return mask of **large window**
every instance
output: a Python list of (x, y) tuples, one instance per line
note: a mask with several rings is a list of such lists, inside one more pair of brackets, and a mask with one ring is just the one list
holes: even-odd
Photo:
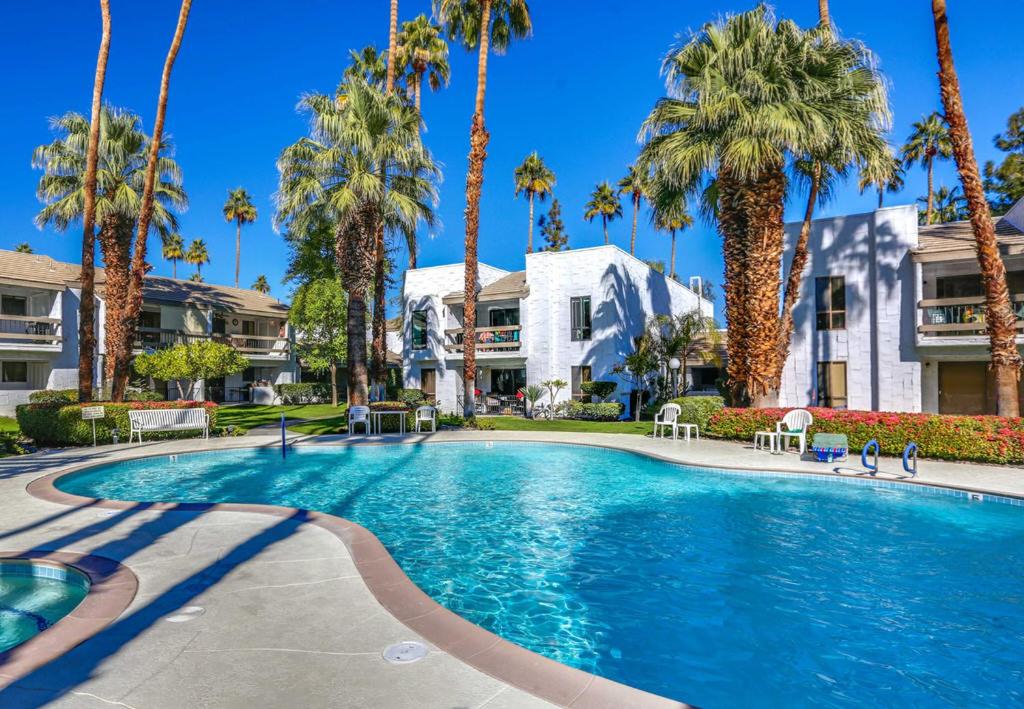
[(413, 312), (412, 317), (412, 349), (417, 350), (426, 349), (427, 345), (428, 310), (418, 310)]
[(519, 308), (494, 308), (489, 310), (489, 326), (493, 327), (512, 326), (516, 326), (520, 324), (519, 318), (520, 314)]
[(582, 401), (584, 400), (589, 402), (590, 397), (583, 394), (582, 389), (582, 384), (592, 380), (592, 371), (590, 366), (582, 365), (580, 366), (571, 366), (571, 395), (573, 399)]
[(815, 278), (816, 312), (816, 330), (838, 330), (845, 329), (846, 325), (845, 290), (845, 278), (841, 276), (828, 276)]
[(27, 316), (27, 298), (20, 296), (4, 295), (0, 297), (0, 314), (16, 316)]
[(589, 296), (572, 297), (570, 301), (571, 311), (571, 341), (582, 341), (591, 339), (591, 300)]
[(846, 362), (817, 362), (817, 406), (822, 407), (840, 409), (846, 409), (848, 405), (847, 391)]
[(508, 396), (515, 396), (521, 388), (526, 386), (526, 369), (491, 369), (491, 387), (490, 392), (493, 395)]
[(7, 383), (27, 383), (28, 379), (28, 366), (27, 362), (20, 361), (3, 361), (0, 365), (0, 381)]

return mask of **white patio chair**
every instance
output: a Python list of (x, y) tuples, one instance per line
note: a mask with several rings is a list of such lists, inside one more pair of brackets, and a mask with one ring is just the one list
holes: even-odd
[(657, 437), (660, 431), (662, 437), (664, 437), (664, 427), (671, 427), (673, 440), (677, 438), (679, 424), (678, 419), (681, 413), (681, 407), (677, 404), (669, 403), (662, 406), (661, 410), (655, 415), (654, 424), (654, 436)]
[(371, 434), (370, 409), (366, 406), (351, 406), (348, 411), (348, 435), (351, 436), (354, 432), (354, 427), (359, 424), (363, 424), (365, 436)]
[(813, 420), (812, 414), (803, 409), (795, 409), (788, 412), (776, 426), (776, 432), (778, 436), (780, 447), (783, 451), (788, 450), (790, 439), (794, 438), (798, 439), (799, 449), (801, 456), (806, 450), (807, 446), (806, 433)]
[(431, 427), (431, 432), (436, 432), (436, 409), (431, 406), (419, 406), (415, 412), (415, 430), (417, 433), (421, 432), (421, 425), (425, 423), (429, 423)]

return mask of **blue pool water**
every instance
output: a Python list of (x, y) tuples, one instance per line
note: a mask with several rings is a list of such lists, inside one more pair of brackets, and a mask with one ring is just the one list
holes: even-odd
[(89, 587), (88, 579), (75, 571), (61, 567), (35, 563), (26, 560), (0, 559), (0, 652), (13, 648), (50, 627), (70, 612), (84, 599)]
[(356, 521), (377, 534), (415, 584), (454, 612), (516, 643), (560, 661), (636, 687), (709, 707), (748, 705), (944, 705), (1005, 706), (1024, 701), (1024, 508), (991, 502), (981, 503), (923, 490), (892, 489), (827, 479), (748, 475), (690, 469), (623, 452), (584, 447), (538, 444), (447, 443), (346, 448), (299, 448), (282, 464), (279, 451), (243, 450), (126, 462), (60, 478), (59, 489), (87, 496), (146, 501), (270, 503), (325, 511)]

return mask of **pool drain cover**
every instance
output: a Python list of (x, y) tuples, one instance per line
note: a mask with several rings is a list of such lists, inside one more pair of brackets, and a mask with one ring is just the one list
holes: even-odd
[(427, 655), (427, 649), (424, 644), (416, 641), (405, 641), (388, 646), (383, 652), (384, 659), (390, 663), (395, 664), (407, 664), (419, 661)]
[(188, 622), (205, 614), (205, 608), (198, 606), (188, 606), (183, 608), (179, 611), (164, 618), (167, 622), (178, 623)]

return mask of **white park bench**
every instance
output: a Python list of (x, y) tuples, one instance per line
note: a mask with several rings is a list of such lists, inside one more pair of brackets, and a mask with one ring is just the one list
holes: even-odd
[(140, 444), (142, 441), (142, 432), (149, 432), (192, 430), (202, 430), (204, 438), (209, 438), (209, 417), (206, 410), (201, 408), (192, 408), (188, 409), (163, 409), (133, 410), (129, 411), (130, 427), (130, 443), (137, 434)]

